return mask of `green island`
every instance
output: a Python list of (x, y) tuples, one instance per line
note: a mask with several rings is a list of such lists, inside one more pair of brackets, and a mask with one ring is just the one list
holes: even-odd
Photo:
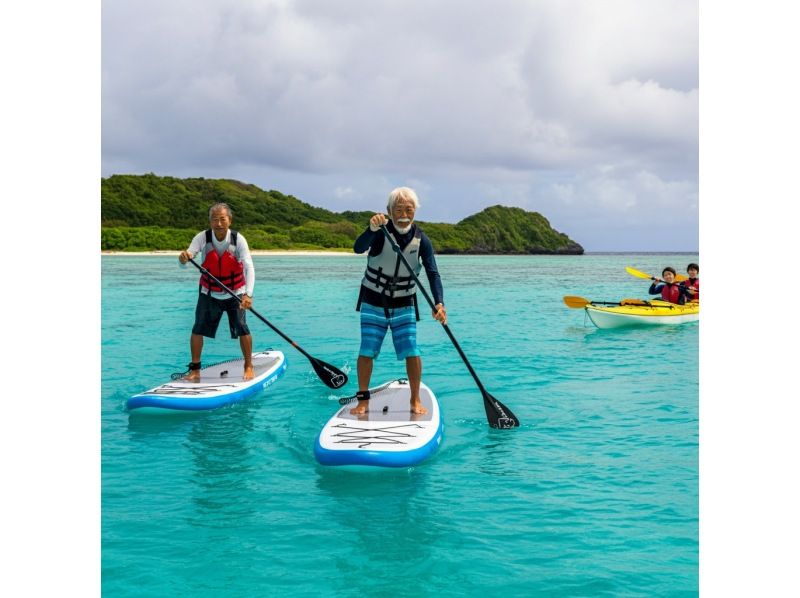
[[(372, 211), (347, 211), (339, 213), (315, 207), (275, 190), (264, 191), (254, 185), (227, 179), (179, 178), (147, 174), (143, 175), (114, 175), (101, 179), (101, 250), (130, 252), (185, 249), (198, 231), (208, 227), (208, 208), (215, 202), (226, 202), (234, 212), (234, 227), (244, 234), (252, 250), (318, 250), (351, 251), (354, 241), (367, 225)], [(495, 205), (453, 224), (417, 221), (432, 241), (438, 254), (583, 254), (583, 248), (564, 234), (554, 230), (543, 215), (518, 208)]]

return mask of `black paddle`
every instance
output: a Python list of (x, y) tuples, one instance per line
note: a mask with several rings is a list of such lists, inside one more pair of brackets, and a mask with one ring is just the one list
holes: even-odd
[[(348, 380), (347, 376), (339, 369), (310, 355), (299, 346), (296, 342), (291, 339), (251, 307), (249, 311), (267, 325), (307, 358), (310, 362), (318, 376), (324, 384), (333, 389), (337, 389), (345, 385)], [(241, 303), (241, 298), (214, 276), (206, 269), (195, 262), (192, 257), (187, 259), (204, 274), (214, 281), (219, 287), (223, 289)]]
[[(484, 405), (487, 418), (490, 427), (504, 429), (516, 427), (520, 425), (519, 421), (509, 408), (487, 392), (457, 341), (448, 326), (442, 322), (442, 326), (471, 374), (483, 396)], [(406, 267), (430, 306), (432, 310), (436, 310), (435, 304), (427, 291), (422, 285), (419, 279), (399, 247), (384, 225), (379, 226), (388, 241)]]

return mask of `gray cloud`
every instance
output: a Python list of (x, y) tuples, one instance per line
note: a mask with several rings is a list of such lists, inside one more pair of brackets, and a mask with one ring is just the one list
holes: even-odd
[(696, 2), (583, 1), (417, 2), (320, 1), (168, 2), (103, 3), (103, 174), (150, 171), (165, 175), (239, 178), (268, 189), (273, 188), (330, 209), (380, 209), (390, 188), (415, 181), (423, 203), (420, 219), (455, 221), (496, 202), (537, 210), (590, 250), (697, 249), (698, 143), (698, 10)]

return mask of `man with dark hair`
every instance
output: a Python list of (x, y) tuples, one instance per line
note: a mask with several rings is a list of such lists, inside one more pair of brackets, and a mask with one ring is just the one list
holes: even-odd
[(232, 339), (238, 338), (244, 359), (243, 379), (252, 379), (254, 375), (252, 361), (252, 338), (246, 322), (245, 310), (251, 307), (255, 279), (254, 268), (248, 245), (243, 235), (230, 228), (233, 217), (230, 207), (224, 203), (216, 203), (209, 210), (210, 228), (197, 234), (187, 250), (181, 252), (177, 258), (184, 267), (190, 258), (200, 254), (203, 268), (236, 293), (239, 298), (233, 297), (209, 277), (204, 274), (200, 276), (199, 293), (190, 343), (191, 359), (185, 379), (200, 380), (201, 356), (205, 337), (214, 338), (223, 313), (227, 314)]

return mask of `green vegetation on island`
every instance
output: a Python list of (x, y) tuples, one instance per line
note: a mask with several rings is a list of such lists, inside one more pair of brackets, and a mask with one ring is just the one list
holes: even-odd
[[(353, 242), (366, 226), (373, 211), (336, 213), (309, 205), (294, 197), (274, 190), (265, 191), (253, 185), (232, 180), (195, 178), (183, 179), (146, 174), (142, 175), (115, 175), (101, 179), (101, 249), (111, 251), (179, 250), (185, 248), (197, 232), (208, 227), (208, 207), (219, 200), (230, 205), (234, 213), (234, 228), (243, 232), (252, 250), (352, 250)], [(454, 224), (417, 221), (433, 242), (438, 253), (505, 254), (583, 254), (583, 248), (564, 234), (554, 230), (540, 213), (496, 205)]]

